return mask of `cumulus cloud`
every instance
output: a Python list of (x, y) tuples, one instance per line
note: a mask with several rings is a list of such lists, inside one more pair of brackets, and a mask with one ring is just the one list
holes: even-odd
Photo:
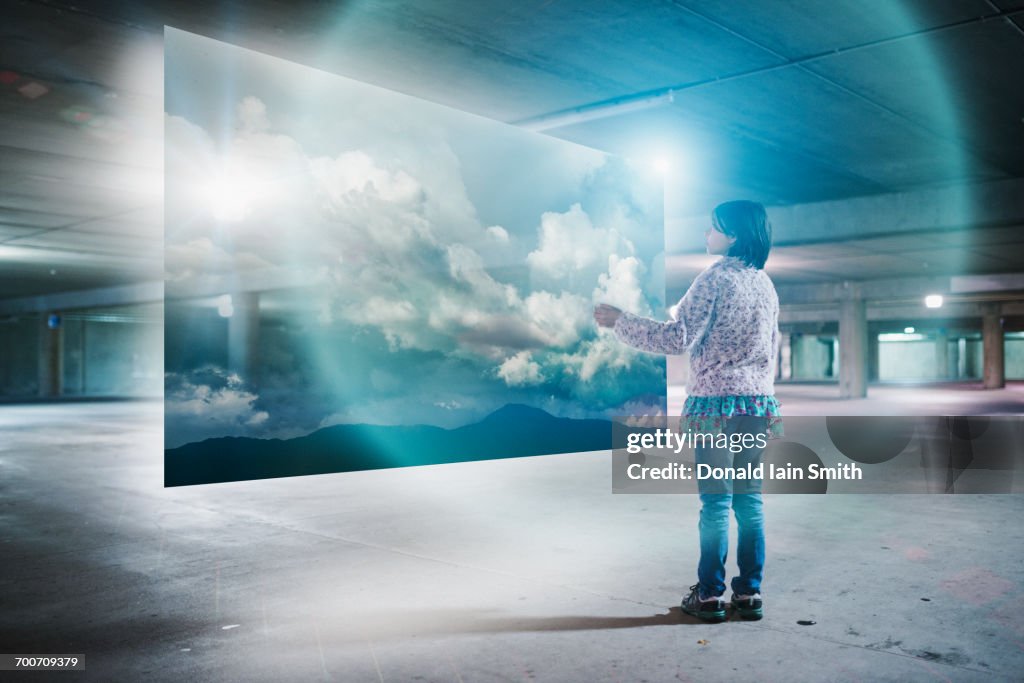
[(413, 177), (403, 170), (390, 171), (382, 167), (368, 154), (360, 150), (346, 151), (334, 158), (320, 157), (309, 160), (309, 169), (317, 191), (322, 193), (326, 200), (326, 207), (336, 215), (349, 207), (363, 193), (393, 204), (414, 205), (422, 199), (423, 188)]
[(473, 293), (475, 300), (480, 300), (506, 307), (515, 307), (520, 301), (517, 289), (511, 285), (500, 283), (487, 272), (482, 258), (477, 252), (462, 244), (453, 244), (446, 249), (449, 271), (453, 280), (468, 285)]
[(510, 240), (509, 234), (503, 227), (496, 225), (487, 228), (487, 234), (496, 241), (503, 244), (507, 244)]
[[(243, 169), (261, 205), (248, 209), (243, 220), (211, 233), (208, 220), (192, 220), (181, 214), (168, 235), (168, 279), (179, 280), (201, 274), (289, 266), (322, 274), (327, 291), (316, 316), (322, 326), (343, 322), (378, 329), (394, 350), (411, 349), (449, 353), (461, 339), (474, 337), (473, 329), (482, 328), (488, 357), (498, 354), (500, 340), (486, 330), (509, 329), (510, 348), (541, 342), (552, 335), (537, 332), (527, 319), (517, 286), (493, 278), (473, 244), (509, 243), (508, 233), (501, 225), (481, 226), (460, 176), (458, 157), (429, 134), (424, 144), (434, 152), (429, 159), (406, 153), (350, 149), (333, 156), (307, 156), (295, 140), (274, 131), (273, 119), (263, 101), (247, 96), (238, 107), (238, 132), (228, 147), (228, 161), (218, 161), (211, 138), (187, 121), (174, 117), (168, 118), (168, 148), (188, 147), (192, 159), (205, 159), (211, 171), (226, 166)], [(205, 176), (183, 155), (180, 164), (168, 163), (168, 181), (172, 197), (187, 206), (203, 205), (196, 182)]]
[(556, 295), (544, 290), (529, 294), (524, 303), (526, 316), (537, 335), (549, 347), (567, 347), (580, 341), (583, 332), (590, 327), (590, 302), (583, 297), (567, 292)]
[(582, 382), (587, 383), (591, 381), (600, 370), (618, 371), (630, 369), (636, 354), (623, 344), (610, 332), (604, 332), (595, 338), (583, 342), (575, 352), (556, 355), (556, 360), (563, 365)]
[(507, 385), (515, 387), (536, 385), (545, 382), (540, 369), (540, 365), (532, 360), (529, 351), (522, 351), (507, 359), (499, 367), (497, 373), (500, 378), (504, 380)]
[(268, 421), (269, 413), (256, 407), (259, 396), (247, 387), (238, 375), (214, 366), (207, 366), (184, 374), (168, 373), (165, 378), (165, 417), (169, 424), (167, 448), (172, 448), (183, 443), (211, 437), (248, 434)]
[(623, 237), (615, 230), (595, 226), (579, 203), (575, 203), (565, 213), (545, 212), (541, 218), (539, 248), (529, 254), (526, 259), (534, 272), (550, 281), (564, 282), (573, 278), (584, 281), (592, 278), (604, 268), (608, 254), (616, 253), (632, 255), (634, 251), (632, 243)]
[(358, 322), (371, 325), (382, 326), (394, 323), (407, 323), (416, 320), (418, 316), (415, 305), (408, 301), (391, 301), (380, 297), (374, 296), (362, 303), (359, 308), (360, 312)]
[[(368, 125), (350, 111), (340, 128), (359, 128), (342, 146), (311, 156), (296, 139), (277, 131), (274, 110), (256, 97), (245, 97), (238, 106), (234, 138), (222, 147), (199, 127), (174, 115), (166, 118), (168, 191), (167, 272), (170, 279), (187, 279), (202, 274), (296, 268), (315, 275), (321, 287), (309, 304), (318, 327), (329, 330), (360, 328), (379, 334), (396, 360), (405, 351), (457, 359), (494, 392), (502, 383), (519, 391), (557, 390), (560, 400), (606, 401), (608, 396), (629, 396), (615, 386), (636, 361), (646, 373), (640, 379), (649, 384), (651, 363), (592, 326), (592, 300), (599, 299), (642, 314), (650, 314), (644, 294), (645, 270), (627, 233), (639, 229), (632, 213), (612, 207), (591, 215), (581, 203), (561, 202), (564, 211), (537, 211), (525, 225), (507, 221), (500, 213), (501, 226), (481, 221), (468, 194), (459, 157), (436, 125), (423, 125), (412, 115), (388, 124), (393, 130), (359, 136)], [(175, 419), (199, 422), (199, 408), (212, 407), (222, 434), (272, 425), (277, 409), (259, 410), (260, 398), (242, 385), (171, 381), (180, 385), (173, 399)], [(203, 186), (212, 172), (238, 172), (249, 192), (243, 220), (218, 224), (213, 231)], [(366, 388), (390, 397), (401, 371), (372, 374)], [(323, 424), (371, 416), (363, 406), (357, 414), (350, 409), (333, 411)], [(439, 412), (452, 413), (457, 403), (468, 411), (466, 399), (426, 400)], [(357, 115), (378, 125), (369, 111)]]
[(650, 307), (644, 294), (642, 284), (645, 268), (638, 258), (634, 256), (621, 257), (614, 254), (607, 256), (608, 270), (599, 276), (598, 284), (593, 293), (593, 301), (607, 303), (627, 311), (646, 316), (651, 314)]

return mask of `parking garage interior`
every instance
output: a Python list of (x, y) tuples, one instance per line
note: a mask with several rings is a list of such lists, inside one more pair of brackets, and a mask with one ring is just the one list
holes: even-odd
[[(18, 0), (5, 5), (0, 33), (0, 572), (0, 655), (83, 654), (83, 670), (12, 675), (90, 680), (595, 681), (723, 680), (792, 681), (1018, 680), (1024, 660), (1020, 494), (948, 490), (949, 495), (769, 495), (764, 621), (706, 625), (680, 612), (679, 599), (695, 575), (699, 503), (693, 495), (613, 495), (606, 451), (166, 488), (163, 480), (165, 338), (188, 350), (183, 328), (165, 325), (182, 298), (164, 295), (164, 35), (168, 26), (622, 157), (671, 161), (664, 178), (664, 301), (674, 304), (713, 258), (704, 252), (703, 235), (716, 202), (745, 197), (765, 204), (775, 233), (767, 267), (781, 301), (775, 389), (786, 416), (1024, 415), (1024, 46), (1024, 5), (1016, 0), (776, 2), (342, 2), (338, 3)], [(293, 277), (207, 287), (211, 315), (231, 368), (246, 369), (281, 322), (270, 301), (312, 295), (311, 281)], [(678, 416), (686, 397), (687, 358), (671, 357), (667, 364), (666, 412)], [(218, 296), (231, 296), (232, 315), (215, 315)]]

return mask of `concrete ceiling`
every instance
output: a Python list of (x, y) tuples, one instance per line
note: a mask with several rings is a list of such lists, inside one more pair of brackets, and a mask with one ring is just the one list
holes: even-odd
[[(705, 214), (715, 202), (742, 196), (768, 203), (777, 228), (774, 276), (784, 282), (1024, 272), (1024, 210), (1015, 196), (1024, 194), (1024, 0), (892, 0), (536, 1), (514, 3), (477, 0), (326, 2), (90, 2), (85, 6), (61, 0), (6, 2), (0, 27), (0, 300), (161, 279), (162, 273), (162, 28), (167, 24), (499, 120), (544, 129), (545, 133), (611, 152), (632, 155), (667, 152), (676, 160), (669, 211), (669, 254), (684, 275), (700, 248), (686, 217)], [(982, 208), (943, 218), (928, 209), (967, 196), (966, 204)], [(828, 217), (836, 213), (856, 214), (836, 233)], [(608, 115), (606, 103), (624, 102), (623, 113)], [(864, 205), (864, 197), (888, 197), (879, 205)]]

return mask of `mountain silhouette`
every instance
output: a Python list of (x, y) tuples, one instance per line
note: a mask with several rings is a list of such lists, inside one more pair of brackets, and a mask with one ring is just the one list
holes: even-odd
[(480, 424), (485, 424), (499, 422), (522, 421), (540, 423), (548, 423), (566, 418), (558, 418), (541, 409), (531, 406), (523, 404), (506, 404), (483, 419)]
[(558, 418), (538, 408), (509, 403), (478, 422), (453, 429), (425, 425), (395, 426), (344, 424), (322, 428), (308, 435), (287, 440), (240, 437), (214, 438), (165, 450), (165, 486), (175, 486), (423, 465), (610, 449), (612, 445), (612, 424), (611, 420)]

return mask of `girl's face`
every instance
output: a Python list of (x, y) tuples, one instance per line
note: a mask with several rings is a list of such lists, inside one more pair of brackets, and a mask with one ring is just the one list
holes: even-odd
[(736, 240), (736, 238), (728, 236), (716, 228), (713, 223), (705, 232), (706, 245), (708, 254), (713, 255), (726, 255)]

